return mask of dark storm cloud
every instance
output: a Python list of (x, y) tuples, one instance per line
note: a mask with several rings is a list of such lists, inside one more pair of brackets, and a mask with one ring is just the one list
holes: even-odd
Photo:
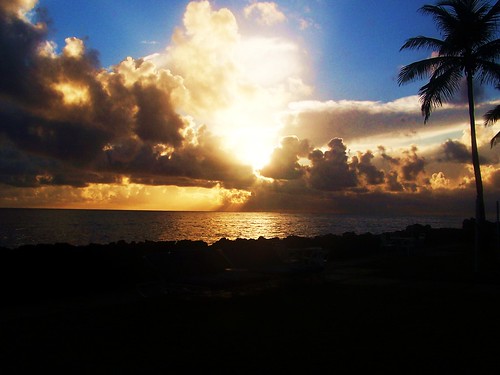
[(465, 145), (458, 141), (448, 140), (442, 144), (442, 148), (444, 153), (444, 161), (449, 161), (461, 163), (471, 163), (471, 154)]
[(136, 132), (138, 136), (145, 141), (160, 142), (175, 146), (179, 146), (182, 141), (182, 137), (179, 132), (185, 125), (181, 118), (175, 112), (171, 103), (168, 93), (152, 85), (146, 87), (137, 83), (134, 87), (134, 92), (139, 110), (136, 116)]
[(296, 186), (307, 187), (311, 190), (356, 192), (361, 193), (384, 188), (391, 192), (415, 191), (428, 185), (428, 181), (425, 176), (425, 159), (417, 154), (416, 146), (402, 152), (400, 156), (395, 157), (388, 155), (384, 147), (379, 147), (380, 159), (384, 160), (390, 167), (386, 170), (381, 169), (374, 164), (375, 156), (371, 151), (361, 152), (351, 158), (347, 156), (347, 148), (342, 139), (334, 138), (329, 143), (327, 152), (316, 148), (308, 153), (309, 165), (303, 165), (298, 162), (307, 150), (311, 150), (309, 142), (301, 141), (294, 136), (283, 139), (281, 147), (275, 149), (270, 162), (261, 172), (264, 176), (282, 180), (279, 186), (281, 191), (293, 181), (302, 181), (294, 184)]
[(375, 166), (372, 163), (374, 156), (372, 152), (368, 150), (368, 151), (364, 153), (358, 153), (358, 156), (353, 156), (352, 161), (353, 166), (357, 169), (359, 174), (364, 177), (368, 185), (378, 185), (383, 183), (385, 175), (384, 171), (380, 170)]
[(404, 190), (404, 186), (400, 183), (399, 179), (398, 174), (396, 171), (392, 170), (386, 174), (386, 189), (391, 192), (403, 192)]
[[(472, 160), (471, 153), (467, 146), (459, 141), (448, 140), (441, 145), (440, 149), (435, 158), (439, 162), (449, 162), (463, 164), (470, 164)], [(496, 153), (491, 151), (489, 144), (485, 144), (479, 147), (479, 159), (481, 164), (494, 164), (498, 163), (498, 157)]]
[(222, 182), (225, 188), (247, 188), (253, 184), (255, 177), (250, 166), (243, 166), (222, 150), (217, 138), (213, 137), (209, 133), (200, 132), (198, 135), (200, 143), (196, 145), (187, 144), (180, 148), (164, 152), (153, 145), (128, 139), (126, 143), (114, 146), (106, 151), (107, 161), (106, 167), (114, 171), (131, 177), (132, 181), (159, 185), (167, 183), (183, 186), (196, 186), (211, 187), (215, 185), (217, 181)]
[(309, 157), (313, 165), (309, 169), (309, 181), (312, 187), (319, 190), (337, 191), (356, 186), (357, 184), (357, 177), (354, 171), (350, 167), (348, 163), (348, 158), (346, 152), (346, 148), (341, 138), (334, 138), (328, 143), (329, 150), (324, 152), (317, 150), (313, 151)]
[(71, 161), (80, 166), (88, 165), (95, 157), (101, 153), (102, 148), (112, 137), (106, 129), (86, 127), (79, 122), (64, 121), (58, 120), (49, 120), (20, 111), (16, 113), (0, 113), (0, 122), (1, 126), (0, 131), (5, 135), (22, 150), (38, 155), (42, 155), (66, 161)]
[[(247, 188), (255, 181), (252, 169), (237, 162), (235, 158), (223, 150), (219, 142), (204, 129), (186, 129), (188, 124), (177, 112), (171, 98), (171, 90), (181, 84), (168, 71), (154, 71), (151, 64), (143, 60), (127, 60), (108, 71), (101, 69), (96, 51), (86, 49), (83, 40), (68, 38), (61, 54), (56, 54), (53, 46), (47, 41), (48, 27), (40, 17), (37, 24), (25, 20), (18, 11), (22, 2), (0, 1), (0, 134), (10, 146), (10, 151), (0, 152), (0, 163), (3, 183), (19, 186), (38, 186), (42, 184), (84, 186), (92, 182), (112, 182), (126, 175), (131, 181), (156, 185), (166, 183), (187, 186), (214, 186), (218, 183), (227, 188)], [(8, 167), (14, 160), (15, 167)]]
[(306, 157), (312, 149), (307, 140), (300, 140), (296, 137), (290, 136), (282, 139), (281, 146), (274, 150), (269, 164), (260, 171), (261, 175), (276, 179), (283, 179), (290, 180), (299, 178), (303, 176), (305, 172), (305, 168), (299, 164), (299, 157)]
[(0, 183), (13, 186), (22, 187), (36, 187), (44, 185), (64, 185), (76, 187), (82, 187), (86, 186), (90, 183), (109, 183), (116, 182), (116, 178), (112, 174), (100, 173), (89, 171), (83, 171), (59, 160), (51, 158), (42, 157), (29, 153), (21, 152), (10, 142), (3, 140), (0, 143)]
[(50, 169), (51, 167), (47, 160), (40, 159), (20, 152), (12, 145), (10, 145), (5, 142), (0, 142), (0, 182), (8, 185), (22, 187), (32, 187), (38, 185), (37, 176), (42, 174), (46, 170)]
[[(302, 193), (299, 200), (296, 194), (289, 193), (287, 188), (274, 185), (265, 189), (257, 190), (246, 204), (245, 209), (258, 211), (264, 209), (315, 212), (330, 212), (366, 215), (367, 211), (385, 215), (426, 215), (438, 212), (445, 212), (451, 215), (462, 215), (465, 219), (474, 213), (474, 189), (464, 189), (437, 191), (424, 190), (413, 192), (401, 190), (387, 191), (375, 191), (367, 193), (358, 193), (354, 194), (343, 191), (315, 191), (314, 193), (310, 190)], [(492, 199), (494, 195), (490, 195), (487, 199)]]
[(410, 181), (413, 182), (417, 181), (418, 177), (425, 172), (425, 159), (417, 155), (418, 148), (414, 145), (409, 151), (405, 151), (402, 159), (402, 163), (400, 163), (401, 170), (403, 179), (406, 181)]
[[(16, 15), (18, 10), (15, 1), (7, 0), (0, 0), (0, 49), (2, 56), (0, 59), (0, 96), (7, 94), (13, 98), (23, 98), (23, 100), (36, 101), (36, 92), (43, 90), (36, 78), (36, 55), (37, 49), (40, 44), (46, 38), (46, 27), (35, 27)], [(36, 85), (35, 94), (30, 90)]]
[[(288, 180), (284, 179), (258, 183), (253, 187), (251, 196), (244, 206), (245, 210), (277, 210), (353, 213), (377, 212), (384, 214), (404, 214), (413, 215), (443, 212), (461, 214), (466, 218), (468, 212), (473, 214), (474, 185), (470, 184), (459, 189), (432, 189), (426, 170), (427, 163), (425, 158), (419, 155), (419, 150), (414, 146), (396, 155), (390, 153), (381, 145), (376, 154), (368, 151), (349, 158), (346, 153), (347, 147), (341, 139), (333, 139), (329, 144), (329, 150), (324, 152), (316, 148), (308, 155), (312, 165), (306, 166), (306, 173), (299, 178)], [(495, 195), (500, 185), (499, 172), (493, 172), (483, 179), (490, 195)], [(382, 164), (384, 169), (379, 169)]]

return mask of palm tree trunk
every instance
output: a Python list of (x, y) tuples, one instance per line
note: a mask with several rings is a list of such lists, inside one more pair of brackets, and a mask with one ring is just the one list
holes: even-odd
[(476, 220), (481, 226), (486, 221), (485, 212), (483, 186), (481, 174), (478, 150), (476, 137), (474, 105), (473, 76), (472, 72), (467, 72), (467, 84), (468, 92), (469, 110), (470, 124), (471, 138), (472, 160), (475, 178), (476, 190)]
[(473, 80), (473, 73), (468, 69), (466, 73), (467, 82), (469, 109), (470, 126), (471, 136), (472, 160), (475, 178), (476, 190), (476, 204), (475, 239), (474, 271), (478, 272), (483, 269), (485, 265), (486, 251), (485, 226), (485, 211), (483, 189), (479, 158), (476, 136), (475, 121), (474, 99)]

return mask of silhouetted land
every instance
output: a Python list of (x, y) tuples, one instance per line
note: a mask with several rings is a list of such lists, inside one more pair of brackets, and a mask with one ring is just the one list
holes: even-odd
[[(500, 274), (493, 266), (479, 274), (474, 272), (474, 236), (472, 223), (465, 221), (463, 229), (437, 229), (416, 225), (403, 231), (380, 236), (350, 233), (309, 238), (289, 237), (285, 239), (221, 240), (212, 245), (191, 241), (169, 242), (117, 243), (76, 247), (65, 244), (26, 246), (15, 249), (0, 249), (1, 307), (0, 370), (4, 373), (58, 369), (73, 373), (162, 373), (174, 370), (201, 370), (205, 372), (264, 373), (291, 371), (334, 372), (341, 370), (383, 370), (396, 373), (497, 373), (500, 325)], [(325, 269), (317, 272), (281, 272), (280, 252), (292, 248), (323, 248), (329, 254)], [(490, 246), (497, 246), (493, 225), (490, 229)]]

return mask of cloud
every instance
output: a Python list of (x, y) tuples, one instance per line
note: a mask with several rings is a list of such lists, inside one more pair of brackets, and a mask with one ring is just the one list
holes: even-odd
[[(466, 218), (472, 216), (474, 211), (474, 201), (475, 193), (473, 188), (424, 190), (416, 191), (406, 191), (402, 188), (398, 191), (378, 190), (365, 192), (327, 191), (290, 189), (289, 184), (268, 183), (255, 189), (250, 198), (243, 207), (246, 210), (260, 211), (265, 209), (283, 211), (342, 213), (364, 215), (371, 213), (396, 217), (400, 215), (416, 216), (421, 215), (432, 215), (443, 212), (451, 216), (456, 215)], [(488, 191), (486, 195), (486, 201), (494, 201), (494, 192)], [(298, 181), (293, 181), (296, 186)]]
[(451, 161), (459, 163), (471, 163), (471, 153), (464, 144), (458, 141), (448, 140), (442, 144), (442, 146), (444, 153), (444, 161)]
[(437, 172), (439, 173), (435, 173), (431, 176), (430, 183), (433, 189), (447, 189), (450, 185), (450, 179), (446, 178), (443, 172)]
[(0, 11), (5, 15), (12, 19), (18, 18), (16, 19), (26, 20), (26, 14), (35, 7), (38, 0), (0, 0)]
[(385, 173), (372, 164), (374, 157), (373, 153), (369, 150), (364, 153), (358, 152), (358, 155), (352, 158), (352, 162), (353, 166), (357, 169), (359, 174), (366, 180), (366, 184), (371, 185), (379, 185), (383, 183), (385, 178)]
[(348, 164), (348, 158), (346, 154), (346, 147), (341, 138), (334, 138), (328, 143), (329, 150), (324, 152), (315, 149), (308, 158), (312, 161), (312, 165), (309, 170), (309, 181), (312, 187), (319, 190), (336, 191), (356, 186), (357, 184), (357, 178), (355, 173)]
[(299, 26), (300, 30), (305, 30), (309, 28), (313, 25), (313, 22), (311, 20), (303, 18), (300, 18), (298, 22), (299, 22)]
[(390, 163), (391, 168), (390, 172), (386, 174), (387, 182), (387, 187), (389, 191), (406, 191), (415, 192), (424, 189), (426, 189), (429, 183), (426, 173), (425, 168), (426, 163), (425, 159), (417, 154), (418, 149), (416, 146), (412, 146), (409, 150), (403, 150), (400, 157), (394, 157), (387, 155), (383, 147), (380, 148), (382, 158)]
[(261, 167), (274, 146), (279, 142), (280, 137), (277, 131), (281, 126), (277, 113), (285, 109), (290, 100), (303, 99), (313, 91), (304, 81), (305, 64), (302, 50), (292, 40), (274, 35), (270, 37), (241, 34), (234, 14), (226, 8), (216, 10), (206, 1), (189, 3), (184, 18), (184, 26), (176, 29), (171, 43), (165, 52), (147, 60), (158, 68), (167, 70), (182, 81), (181, 88), (175, 88), (171, 95), (172, 100), (179, 111), (191, 115), (199, 124), (206, 124), (213, 133), (224, 138), (227, 147), (236, 151), (241, 161), (253, 164), (256, 168)]
[[(191, 2), (187, 6), (182, 25), (175, 30), (171, 43), (163, 51), (138, 59), (129, 57), (107, 69), (101, 68), (98, 52), (88, 48), (83, 40), (69, 36), (60, 50), (49, 39), (50, 29), (42, 13), (33, 12), (36, 1), (0, 1), (0, 48), (4, 57), (0, 62), (0, 205), (120, 208), (126, 204), (143, 208), (200, 209), (307, 210), (347, 212), (378, 209), (423, 212), (460, 205), (473, 191), (473, 173), (467, 164), (470, 157), (464, 142), (468, 138), (466, 105), (458, 101), (435, 111), (428, 125), (423, 126), (418, 98), (414, 96), (387, 103), (363, 101), (306, 101), (312, 90), (304, 79), (306, 69), (301, 48), (291, 40), (281, 37), (250, 37), (241, 33), (235, 15), (227, 8), (213, 9), (208, 1)], [(488, 144), (493, 128), (478, 129), (486, 187), (492, 196), (499, 190), (498, 155)], [(274, 3), (254, 2), (247, 9), (248, 16), (269, 23), (283, 22), (287, 19)], [(478, 105), (478, 115), (491, 107), (491, 102)], [(260, 169), (260, 176), (254, 175), (254, 168)]]
[(256, 2), (244, 8), (244, 13), (247, 18), (255, 16), (257, 20), (260, 24), (270, 26), (279, 23), (285, 22), (287, 18), (286, 18), (285, 14), (280, 11), (277, 4), (273, 2)]
[(133, 93), (135, 97), (138, 110), (135, 116), (136, 121), (136, 125), (135, 129), (136, 133), (142, 140), (147, 141), (160, 143), (173, 146), (179, 146), (182, 142), (182, 138), (181, 131), (185, 128), (186, 124), (178, 114), (176, 113), (170, 100), (170, 94), (154, 85), (148, 85), (144, 86), (140, 83), (136, 83), (133, 88)]
[(297, 137), (291, 137), (282, 138), (280, 147), (276, 148), (271, 156), (270, 163), (259, 172), (263, 176), (275, 179), (284, 179), (289, 180), (296, 179), (304, 175), (305, 171), (305, 168), (299, 164), (299, 157), (307, 157), (309, 153), (312, 149), (307, 140), (300, 141)]
[[(198, 126), (187, 117), (179, 115), (178, 105), (187, 91), (180, 76), (174, 75), (167, 69), (158, 69), (151, 61), (128, 58), (108, 71), (101, 68), (95, 51), (87, 50), (83, 41), (76, 38), (67, 38), (61, 54), (56, 54), (46, 42), (46, 28), (21, 19), (16, 12), (8, 13), (2, 13), (3, 26), (0, 32), (0, 41), (7, 56), (12, 56), (0, 68), (2, 78), (15, 77), (11, 83), (8, 78), (0, 80), (0, 132), (11, 149), (15, 147), (9, 155), (2, 155), (6, 159), (16, 156), (25, 166), (21, 169), (26, 177), (25, 186), (56, 185), (87, 186), (92, 183), (101, 183), (119, 179), (121, 175), (149, 184), (170, 182), (185, 185), (215, 186), (218, 182), (227, 188), (251, 186), (255, 177), (251, 167), (238, 162), (205, 127)], [(18, 185), (23, 184), (14, 172), (10, 179), (4, 178), (4, 183)], [(189, 18), (186, 23), (196, 30), (197, 21)], [(207, 4), (193, 3), (193, 7)], [(102, 174), (109, 177), (96, 178)]]
[[(392, 139), (401, 142), (408, 138), (410, 144), (427, 140), (421, 138), (428, 135), (429, 141), (435, 142), (436, 135), (441, 131), (441, 137), (448, 135), (455, 136), (467, 128), (468, 118), (467, 106), (463, 104), (446, 104), (441, 108), (436, 109), (428, 123), (424, 126), (418, 96), (413, 96), (389, 102), (357, 101), (342, 100), (338, 101), (304, 101), (291, 103), (288, 111), (283, 114), (283, 135), (293, 134), (301, 138), (306, 138), (316, 145), (325, 145), (332, 136), (341, 137), (348, 143), (367, 144), (374, 139), (387, 140)], [(476, 111), (478, 117), (488, 109), (489, 104), (485, 103), (477, 106)]]

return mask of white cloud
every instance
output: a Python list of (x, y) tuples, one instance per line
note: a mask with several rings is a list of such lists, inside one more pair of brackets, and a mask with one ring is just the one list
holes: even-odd
[(255, 15), (258, 23), (269, 26), (279, 23), (285, 22), (287, 18), (284, 13), (279, 10), (277, 4), (273, 2), (257, 2), (245, 7), (244, 12), (245, 16), (248, 18)]
[[(163, 54), (146, 57), (147, 62), (152, 63), (155, 70), (165, 70), (180, 78), (183, 91), (178, 88), (172, 97), (178, 109), (183, 113), (191, 115), (197, 123), (206, 124), (208, 129), (218, 135), (225, 138), (225, 143), (228, 148), (237, 150), (242, 159), (255, 165), (261, 165), (272, 151), (279, 139), (278, 131), (281, 126), (277, 114), (284, 110), (290, 101), (303, 99), (312, 93), (312, 88), (305, 82), (304, 75), (306, 70), (303, 53), (297, 44), (284, 37), (249, 36), (242, 34), (233, 13), (226, 9), (213, 10), (208, 1), (189, 3), (184, 18), (184, 26), (176, 30), (171, 44)], [(275, 9), (268, 4), (254, 3), (255, 7), (250, 9)]]
[[(460, 138), (463, 131), (467, 131), (468, 127), (467, 105), (457, 104), (447, 104), (435, 110), (428, 123), (424, 125), (418, 96), (409, 96), (390, 102), (358, 101), (304, 101), (291, 103), (287, 112), (283, 114), (285, 126), (282, 135), (296, 135), (300, 138), (308, 138), (317, 146), (325, 145), (332, 137), (341, 137), (349, 143), (355, 141), (360, 144), (372, 143), (370, 140), (407, 142), (407, 140), (427, 146), (433, 143), (437, 143), (448, 138)], [(481, 116), (488, 108), (492, 107), (492, 103), (486, 103), (476, 108), (480, 144), (487, 143), (491, 134), (480, 125), (482, 121)]]

